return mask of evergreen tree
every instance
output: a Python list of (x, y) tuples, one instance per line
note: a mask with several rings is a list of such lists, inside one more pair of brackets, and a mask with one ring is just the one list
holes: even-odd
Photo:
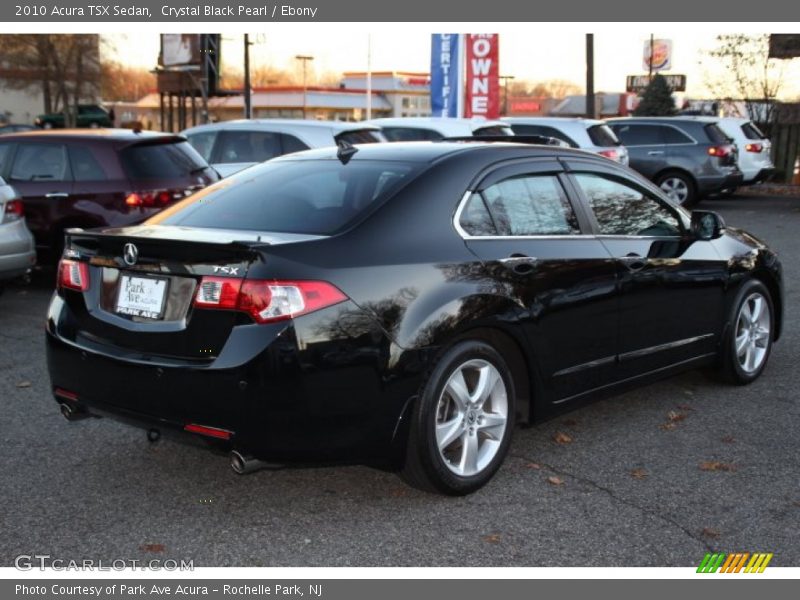
[(674, 101), (672, 97), (672, 92), (665, 78), (661, 74), (656, 74), (643, 93), (640, 103), (634, 111), (634, 116), (672, 116), (676, 114), (676, 110)]

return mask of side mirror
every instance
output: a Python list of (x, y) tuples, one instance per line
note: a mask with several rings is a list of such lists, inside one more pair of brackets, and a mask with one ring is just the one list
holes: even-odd
[(691, 230), (692, 234), (696, 239), (703, 240), (711, 240), (720, 237), (725, 227), (724, 221), (718, 213), (711, 211), (693, 211), (691, 214)]

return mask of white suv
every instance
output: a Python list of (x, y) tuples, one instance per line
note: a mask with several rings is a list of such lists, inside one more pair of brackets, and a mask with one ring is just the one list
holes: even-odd
[(775, 168), (771, 158), (771, 142), (758, 128), (753, 122), (746, 118), (727, 117), (712, 119), (726, 135), (732, 139), (738, 148), (738, 166), (744, 177), (743, 185), (747, 185), (764, 181), (774, 172)]
[(385, 141), (378, 127), (363, 123), (293, 119), (244, 119), (197, 126), (181, 132), (209, 164), (224, 178), (245, 168), (281, 155), (313, 148), (333, 146), (342, 141), (352, 144), (374, 143)]
[(501, 119), (510, 126), (516, 135), (538, 135), (559, 139), (574, 148), (578, 148), (599, 154), (624, 165), (628, 165), (628, 152), (611, 129), (601, 120), (582, 118), (552, 117), (505, 117)]

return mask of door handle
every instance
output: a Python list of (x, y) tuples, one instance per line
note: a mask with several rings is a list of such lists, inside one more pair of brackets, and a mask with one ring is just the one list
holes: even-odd
[(618, 258), (630, 271), (635, 272), (639, 271), (644, 268), (647, 264), (647, 259), (635, 253), (631, 252), (625, 256)]
[(648, 151), (647, 154), (651, 156), (653, 156), (664, 155), (664, 151)]
[(69, 197), (69, 193), (63, 192), (52, 192), (46, 194), (45, 197), (49, 199), (64, 199)]
[(538, 262), (537, 258), (528, 256), (520, 253), (515, 253), (506, 258), (500, 259), (501, 264), (508, 268), (518, 275), (523, 275), (528, 274), (534, 271)]

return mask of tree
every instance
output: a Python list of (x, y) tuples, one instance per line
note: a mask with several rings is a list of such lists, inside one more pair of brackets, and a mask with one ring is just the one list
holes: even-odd
[(769, 58), (769, 35), (724, 34), (716, 37), (717, 46), (707, 54), (713, 63), (700, 62), (707, 67), (706, 82), (712, 93), (719, 99), (727, 100), (736, 99), (744, 101), (748, 117), (762, 125), (767, 133), (776, 115), (776, 100), (781, 88), (783, 76), (782, 62)]
[(645, 89), (640, 102), (634, 111), (634, 116), (671, 116), (676, 114), (675, 102), (672, 96), (672, 92), (665, 78), (661, 74), (656, 74)]
[(73, 125), (78, 103), (85, 99), (95, 99), (100, 89), (99, 35), (94, 34), (0, 34), (0, 47), (4, 50), (0, 56), (0, 78), (5, 86), (11, 89), (42, 91), (44, 113), (64, 111), (67, 125)]
[(138, 100), (151, 91), (156, 89), (157, 83), (155, 75), (144, 68), (133, 67), (111, 60), (106, 60), (101, 63), (101, 97), (107, 101), (134, 101)]

